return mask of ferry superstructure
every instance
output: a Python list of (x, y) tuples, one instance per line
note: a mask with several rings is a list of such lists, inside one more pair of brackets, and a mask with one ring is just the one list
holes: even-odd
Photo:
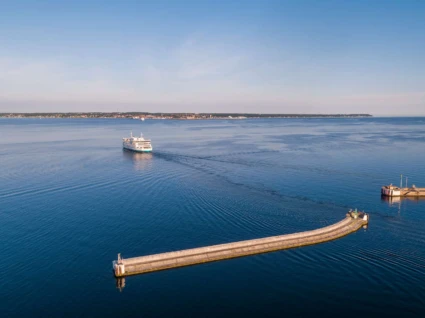
[(140, 137), (134, 137), (132, 133), (131, 134), (130, 138), (123, 138), (123, 148), (126, 149), (137, 152), (152, 152), (152, 148), (151, 141), (150, 139), (144, 139), (142, 133)]

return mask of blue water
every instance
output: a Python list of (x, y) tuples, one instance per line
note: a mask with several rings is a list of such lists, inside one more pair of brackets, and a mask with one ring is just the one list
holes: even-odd
[[(408, 177), (408, 183), (425, 187), (425, 118), (368, 118), (364, 119), (272, 119), (192, 121), (93, 119), (0, 119), (0, 316), (122, 317), (127, 316), (154, 317), (315, 316), (364, 316), (425, 317), (425, 200), (406, 200), (390, 202), (381, 199), (380, 186), (391, 183), (400, 184), (400, 174)], [(123, 258), (314, 229), (342, 220), (350, 207), (370, 212), (371, 218), (369, 227), (338, 240), (318, 245), (129, 277), (125, 279), (125, 287), (120, 291), (112, 274), (111, 263), (121, 251)], [(132, 131), (152, 138), (154, 154), (135, 154), (121, 150), (121, 139)]]

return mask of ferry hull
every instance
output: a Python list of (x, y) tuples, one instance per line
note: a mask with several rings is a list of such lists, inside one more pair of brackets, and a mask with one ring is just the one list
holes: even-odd
[(152, 151), (152, 149), (134, 149), (126, 147), (123, 147), (123, 149), (135, 152), (142, 153), (151, 153)]

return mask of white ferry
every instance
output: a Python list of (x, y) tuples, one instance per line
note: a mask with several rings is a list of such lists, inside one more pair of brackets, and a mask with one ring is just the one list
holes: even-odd
[(152, 152), (152, 149), (151, 140), (147, 139), (144, 139), (142, 133), (140, 137), (134, 137), (132, 133), (131, 134), (130, 138), (123, 138), (123, 148), (126, 149), (137, 152)]

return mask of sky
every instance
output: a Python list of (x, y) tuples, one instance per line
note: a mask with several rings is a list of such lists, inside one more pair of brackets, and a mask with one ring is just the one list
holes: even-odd
[(0, 0), (0, 112), (77, 112), (82, 111), (213, 112), (279, 113), (368, 113), (379, 116), (425, 116), (425, 0), (317, 1), (298, 0), (290, 1), (229, 1), (225, 0), (205, 1), (164, 0), (140, 1), (50, 1)]

